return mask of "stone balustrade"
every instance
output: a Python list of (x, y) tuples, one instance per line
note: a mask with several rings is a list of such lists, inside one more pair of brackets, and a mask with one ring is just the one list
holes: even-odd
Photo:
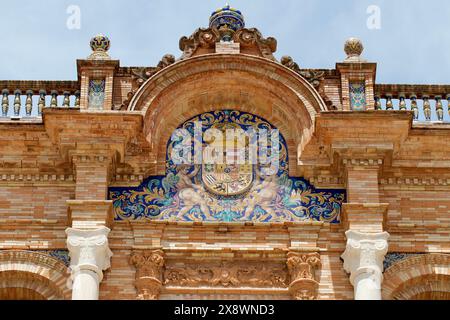
[(74, 108), (78, 108), (80, 104), (80, 93), (79, 86), (77, 81), (0, 81), (1, 106), (0, 119), (15, 120), (30, 118), (40, 118), (44, 108), (51, 107)]
[(414, 121), (419, 122), (450, 122), (450, 85), (403, 85), (381, 84), (375, 86), (375, 110), (396, 110), (413, 111), (414, 115)]

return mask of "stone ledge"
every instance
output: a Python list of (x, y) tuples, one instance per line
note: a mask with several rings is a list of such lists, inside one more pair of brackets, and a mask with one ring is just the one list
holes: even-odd
[(346, 229), (362, 232), (368, 232), (372, 233), (381, 232), (386, 229), (387, 215), (389, 204), (387, 203), (346, 203), (343, 205), (342, 216), (342, 221)]
[(68, 206), (68, 224), (74, 228), (81, 229), (96, 229), (104, 226), (108, 227), (112, 227), (113, 223), (113, 209), (112, 211), (113, 202), (108, 200), (67, 200), (66, 202)]

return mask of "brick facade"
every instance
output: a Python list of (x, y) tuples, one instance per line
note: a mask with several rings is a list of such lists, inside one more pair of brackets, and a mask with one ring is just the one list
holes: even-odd
[[(166, 56), (157, 67), (128, 69), (115, 60), (78, 60), (78, 83), (58, 82), (0, 82), (7, 89), (53, 90), (71, 93), (80, 91), (80, 103), (72, 107), (44, 106), (43, 115), (17, 121), (3, 117), (0, 121), (0, 298), (21, 298), (70, 299), (70, 293), (63, 283), (68, 277), (60, 263), (38, 253), (39, 250), (67, 250), (65, 228), (94, 229), (103, 225), (112, 228), (107, 240), (114, 257), (100, 285), (99, 299), (133, 299), (149, 297), (163, 299), (291, 299), (348, 300), (354, 298), (354, 290), (341, 257), (346, 248), (346, 231), (350, 230), (372, 234), (388, 231), (390, 253), (423, 254), (421, 258), (397, 262), (387, 270), (382, 290), (384, 299), (449, 298), (450, 210), (450, 126), (445, 123), (418, 123), (410, 110), (379, 110), (376, 99), (395, 94), (396, 85), (379, 85), (375, 84), (376, 64), (359, 61), (338, 63), (334, 70), (300, 69), (290, 58), (279, 63), (273, 56), (277, 45), (272, 38), (265, 39), (259, 32), (246, 29), (237, 31), (231, 47), (218, 43), (219, 30), (207, 29), (181, 41), (183, 58), (174, 62)], [(165, 174), (167, 143), (175, 129), (193, 116), (225, 109), (247, 112), (262, 117), (277, 127), (286, 140), (290, 176), (307, 179), (319, 189), (346, 189), (346, 202), (342, 207), (339, 224), (309, 220), (301, 222), (204, 222), (142, 220), (114, 221), (114, 203), (108, 199), (108, 187), (138, 187), (147, 177)], [(89, 79), (106, 79), (104, 109), (89, 110)], [(366, 111), (351, 111), (349, 83), (356, 80), (365, 83)], [(420, 88), (428, 95), (437, 96), (445, 86)], [(149, 258), (156, 252), (161, 256), (161, 267)], [(145, 260), (138, 263), (130, 258), (135, 253)], [(7, 289), (18, 285), (22, 291)]]

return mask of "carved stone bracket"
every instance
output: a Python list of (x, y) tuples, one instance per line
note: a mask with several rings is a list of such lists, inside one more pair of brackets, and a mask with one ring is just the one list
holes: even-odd
[(130, 258), (130, 263), (136, 267), (136, 276), (135, 285), (138, 292), (137, 299), (140, 300), (158, 300), (162, 285), (162, 278), (164, 263), (164, 252), (161, 250), (145, 250), (143, 251), (137, 251), (132, 254)]
[(294, 299), (299, 300), (313, 300), (317, 299), (319, 282), (318, 283), (317, 271), (321, 266), (320, 253), (305, 253), (289, 252), (287, 258), (287, 265), (291, 279), (291, 283), (289, 287), (289, 290)]

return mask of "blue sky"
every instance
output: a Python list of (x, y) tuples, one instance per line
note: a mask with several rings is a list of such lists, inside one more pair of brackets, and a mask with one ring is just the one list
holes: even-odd
[[(355, 36), (363, 40), (365, 47), (364, 58), (378, 63), (377, 83), (450, 83), (450, 1), (444, 0), (229, 0), (230, 5), (241, 10), (245, 14), (247, 27), (256, 27), (266, 36), (274, 36), (278, 41), (277, 57), (291, 54), (302, 68), (334, 68), (335, 63), (344, 59), (343, 44), (348, 37)], [(43, 0), (0, 0), (2, 11), (0, 22), (1, 37), (0, 46), (0, 79), (31, 80), (67, 80), (76, 79), (76, 59), (87, 57), (90, 52), (89, 41), (92, 36), (100, 32), (109, 36), (112, 43), (110, 53), (113, 58), (121, 60), (122, 66), (154, 66), (164, 54), (169, 53), (179, 56), (178, 41), (181, 36), (190, 34), (198, 27), (206, 27), (211, 12), (224, 4), (226, 0)], [(81, 10), (81, 30), (70, 30), (65, 26), (69, 16), (66, 12), (69, 5), (78, 5)], [(365, 23), (370, 16), (366, 12), (369, 5), (377, 5), (381, 10), (381, 30), (370, 30)]]

